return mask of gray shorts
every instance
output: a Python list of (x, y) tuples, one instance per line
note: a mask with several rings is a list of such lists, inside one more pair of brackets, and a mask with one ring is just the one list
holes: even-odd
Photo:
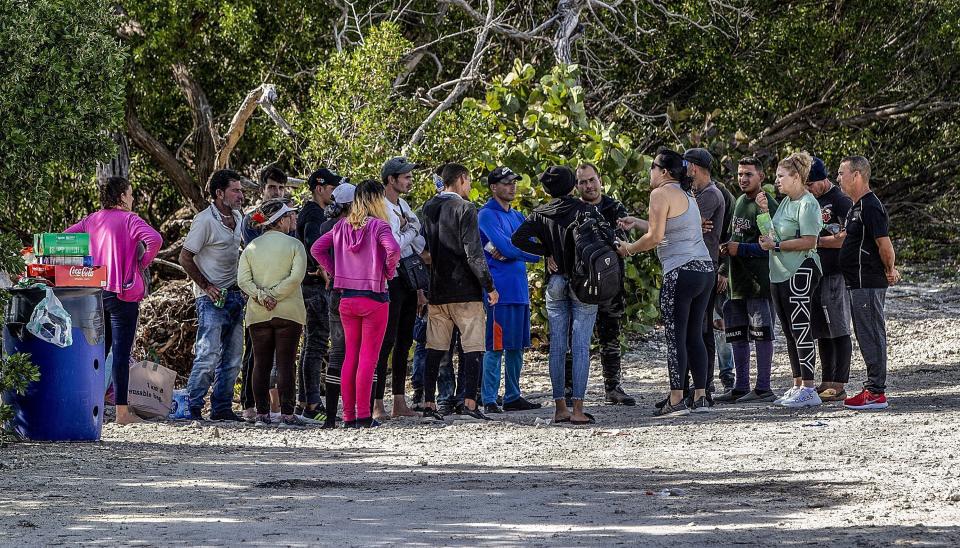
[(750, 298), (748, 299), (731, 299), (724, 304), (723, 315), (727, 342), (754, 340), (773, 341), (773, 317), (770, 300), (765, 298)]
[(850, 297), (842, 274), (838, 273), (825, 276), (821, 279), (818, 290), (814, 292), (811, 313), (812, 333), (814, 338), (835, 338), (851, 335), (851, 314)]

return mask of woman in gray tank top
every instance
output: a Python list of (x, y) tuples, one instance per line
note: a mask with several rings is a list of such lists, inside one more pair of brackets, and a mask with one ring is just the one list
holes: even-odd
[[(662, 148), (651, 165), (650, 172), (651, 191), (648, 222), (632, 218), (621, 219), (620, 227), (627, 230), (635, 228), (646, 229), (646, 234), (632, 243), (618, 242), (618, 251), (623, 257), (655, 248), (662, 266), (664, 279), (660, 294), (661, 316), (665, 325), (668, 348), (668, 369), (671, 395), (658, 405), (657, 416), (671, 416), (707, 412), (710, 408), (705, 396), (708, 365), (708, 357), (701, 333), (710, 294), (715, 285), (715, 273), (710, 255), (703, 241), (701, 216), (691, 190), (692, 181), (687, 174), (687, 163), (677, 152)], [(683, 386), (689, 368), (695, 387), (692, 409), (685, 404)]]

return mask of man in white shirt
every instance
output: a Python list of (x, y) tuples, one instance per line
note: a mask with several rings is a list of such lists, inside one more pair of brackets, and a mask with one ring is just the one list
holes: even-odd
[[(401, 249), (401, 263), (396, 277), (388, 281), (390, 300), (389, 318), (377, 366), (375, 388), (372, 398), (372, 417), (380, 422), (391, 417), (417, 416), (408, 406), (405, 399), (407, 360), (413, 341), (412, 327), (416, 317), (417, 307), (417, 291), (425, 288), (417, 287), (416, 277), (408, 276), (410, 268), (423, 267), (417, 259), (425, 247), (425, 241), (420, 232), (421, 226), (419, 220), (402, 196), (410, 191), (413, 180), (412, 172), (420, 166), (402, 157), (394, 157), (384, 163), (381, 173), (381, 177), (385, 190), (386, 209), (393, 234)], [(383, 401), (385, 393), (387, 363), (392, 353), (392, 383), (393, 405), (391, 415), (387, 415)]]
[(201, 412), (208, 389), (213, 383), (210, 420), (243, 421), (232, 409), (234, 387), (240, 369), (243, 344), (245, 297), (237, 285), (237, 276), (241, 242), (241, 209), (244, 197), (241, 188), (241, 175), (234, 171), (221, 169), (212, 175), (208, 184), (208, 192), (212, 201), (211, 205), (196, 216), (184, 241), (179, 262), (194, 283), (198, 321), (198, 330), (194, 349), (195, 357), (187, 386), (191, 419), (202, 420)]

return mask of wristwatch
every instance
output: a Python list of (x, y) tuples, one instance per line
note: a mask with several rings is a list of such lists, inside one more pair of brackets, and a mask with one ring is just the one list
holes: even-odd
[(773, 250), (775, 252), (781, 252), (781, 243), (780, 241), (776, 241)]

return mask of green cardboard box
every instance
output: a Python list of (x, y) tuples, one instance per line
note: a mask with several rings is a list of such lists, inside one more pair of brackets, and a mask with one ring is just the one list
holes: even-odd
[(89, 234), (85, 233), (41, 233), (34, 235), (34, 254), (38, 256), (83, 256), (90, 255)]

